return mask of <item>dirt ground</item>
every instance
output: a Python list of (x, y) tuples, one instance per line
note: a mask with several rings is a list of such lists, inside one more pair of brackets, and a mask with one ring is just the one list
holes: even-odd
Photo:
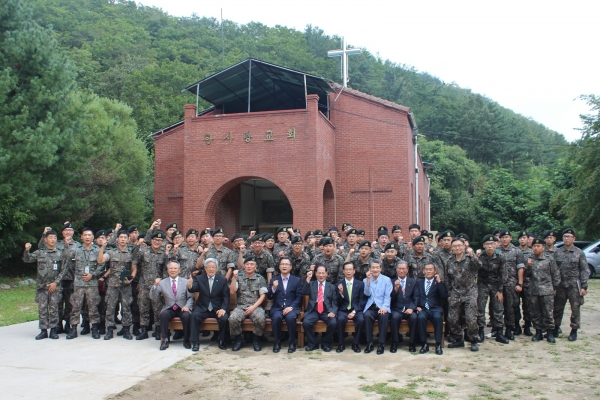
[(238, 352), (220, 351), (214, 344), (110, 398), (115, 399), (177, 398), (186, 399), (279, 399), (355, 399), (369, 397), (375, 399), (431, 398), (448, 399), (503, 399), (508, 398), (539, 399), (585, 399), (600, 398), (600, 279), (591, 280), (582, 313), (582, 325), (577, 342), (567, 342), (570, 312), (567, 305), (562, 327), (563, 333), (555, 345), (545, 342), (532, 342), (530, 337), (522, 335), (508, 345), (503, 345), (487, 338), (476, 354), (468, 349), (445, 349), (441, 357), (432, 352), (422, 355), (408, 352), (406, 340), (396, 354), (389, 353), (389, 344), (384, 355), (352, 353), (347, 338), (347, 350), (341, 354), (317, 351), (309, 353), (299, 349), (296, 353), (289, 355), (285, 346), (279, 354), (271, 353), (272, 342), (265, 345), (262, 352), (254, 352), (249, 344)]

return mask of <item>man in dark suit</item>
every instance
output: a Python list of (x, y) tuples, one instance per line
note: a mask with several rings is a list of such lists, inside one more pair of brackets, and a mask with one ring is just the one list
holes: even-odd
[(343, 266), (343, 271), (345, 279), (339, 282), (337, 286), (338, 290), (337, 300), (338, 304), (337, 320), (338, 346), (336, 352), (340, 353), (345, 350), (344, 339), (344, 333), (348, 320), (352, 320), (354, 323), (355, 330), (352, 348), (355, 353), (360, 353), (359, 341), (364, 325), (364, 317), (363, 310), (365, 305), (366, 299), (364, 295), (364, 285), (362, 281), (354, 279), (355, 267), (351, 261), (346, 261)]
[(409, 352), (416, 352), (415, 342), (417, 327), (417, 317), (415, 299), (416, 280), (407, 276), (408, 274), (408, 266), (404, 260), (398, 262), (396, 269), (396, 275), (392, 281), (394, 288), (391, 295), (391, 307), (390, 328), (392, 336), (392, 344), (389, 352), (395, 353), (397, 350), (397, 344), (399, 340), (399, 329), (403, 319), (407, 320), (410, 329), (409, 338)]
[(327, 326), (326, 333), (323, 338), (322, 349), (326, 352), (330, 352), (332, 339), (336, 324), (336, 314), (338, 309), (337, 302), (337, 292), (334, 284), (326, 282), (328, 273), (325, 265), (317, 265), (315, 269), (317, 280), (311, 282), (313, 271), (308, 271), (306, 281), (303, 285), (303, 295), (309, 295), (309, 301), (305, 311), (303, 322), (303, 327), (307, 338), (308, 344), (304, 350), (311, 351), (318, 349), (316, 338), (314, 334), (314, 325), (320, 320), (326, 323)]
[(424, 266), (423, 273), (425, 278), (417, 281), (415, 292), (415, 296), (417, 308), (417, 322), (420, 340), (423, 344), (420, 353), (423, 354), (429, 351), (429, 347), (426, 341), (426, 328), (428, 320), (432, 321), (434, 328), (434, 332), (436, 344), (436, 355), (443, 355), (441, 344), (443, 331), (443, 315), (444, 311), (441, 303), (448, 298), (448, 293), (444, 283), (438, 274), (434, 264), (428, 263)]
[(162, 310), (160, 314), (161, 338), (160, 350), (166, 350), (169, 346), (168, 324), (174, 317), (179, 317), (183, 323), (184, 339), (183, 344), (185, 348), (191, 348), (189, 337), (189, 329), (190, 310), (193, 305), (193, 295), (187, 289), (187, 279), (179, 277), (180, 265), (177, 261), (170, 261), (167, 265), (167, 270), (169, 277), (164, 279), (156, 278), (154, 284), (150, 290), (149, 296), (154, 302), (162, 295), (164, 302)]
[(190, 277), (188, 281), (188, 290), (191, 292), (198, 292), (199, 295), (193, 310), (191, 318), (191, 328), (192, 350), (195, 352), (199, 350), (199, 326), (206, 318), (216, 318), (219, 327), (218, 346), (220, 350), (226, 350), (225, 339), (225, 333), (227, 328), (230, 297), (229, 289), (226, 277), (217, 273), (218, 265), (218, 260), (213, 258), (209, 258), (203, 262), (205, 274)]
[(302, 284), (300, 278), (290, 274), (292, 267), (292, 260), (288, 257), (283, 257), (279, 259), (279, 270), (281, 274), (271, 279), (268, 289), (267, 298), (273, 302), (270, 312), (272, 330), (275, 342), (273, 348), (273, 352), (278, 353), (281, 347), (281, 330), (282, 320), (285, 319), (289, 335), (289, 342), (288, 353), (292, 353), (296, 351), (296, 325), (302, 299)]

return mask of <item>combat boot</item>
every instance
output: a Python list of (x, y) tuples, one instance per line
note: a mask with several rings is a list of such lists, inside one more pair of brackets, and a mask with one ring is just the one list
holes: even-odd
[(124, 332), (126, 327), (124, 325), (121, 330), (120, 330), (115, 334), (118, 336), (122, 336)]
[(560, 328), (559, 326), (555, 326), (553, 330), (553, 336), (556, 338), (560, 336), (558, 335), (562, 332), (559, 332)]
[(568, 338), (569, 341), (576, 341), (577, 339), (577, 329), (572, 329)]
[(512, 327), (508, 326), (507, 325), (505, 329), (505, 333), (504, 335), (507, 339), (512, 340), (514, 340), (515, 339), (512, 332)]
[(114, 327), (110, 326), (107, 329), (106, 335), (104, 336), (104, 340), (109, 340), (113, 338), (113, 335)]
[(139, 323), (133, 323), (132, 330), (133, 335), (136, 336), (140, 334), (140, 327)]
[(70, 328), (68, 335), (65, 337), (69, 340), (78, 337), (77, 330), (77, 325), (71, 325)]
[(64, 328), (64, 333), (69, 333), (71, 328), (71, 326), (69, 322), (65, 321)]
[(59, 339), (59, 337), (57, 333), (57, 328), (52, 328), (50, 329), (49, 338), (52, 339)]
[(531, 322), (527, 321), (526, 320), (524, 327), (524, 334), (527, 336), (533, 336), (533, 333), (531, 331)]
[(92, 324), (92, 328), (91, 333), (92, 331), (92, 338), (95, 339), (100, 339), (99, 329), (98, 324)]
[(139, 333), (136, 337), (136, 340), (141, 340), (148, 339), (149, 337), (148, 332), (146, 326), (142, 326), (142, 327)]
[(35, 338), (35, 340), (41, 340), (47, 338), (48, 338), (48, 334), (47, 329), (41, 329), (41, 331)]
[(82, 335), (86, 335), (90, 333), (90, 326), (89, 322), (84, 321), (82, 325), (83, 330), (79, 333)]
[(478, 346), (477, 341), (473, 341), (472, 343), (471, 341), (471, 350), (472, 352), (476, 352), (479, 351), (479, 347)]
[(555, 339), (552, 330), (548, 330), (547, 335), (547, 341), (550, 343), (555, 343)]
[[(62, 321), (60, 321), (56, 328), (56, 333), (58, 334), (65, 333), (65, 329), (64, 331)], [(65, 324), (66, 326), (66, 323)]]
[(261, 339), (257, 335), (253, 335), (253, 343), (254, 351), (259, 352), (257, 351), (261, 351), (261, 343), (260, 345)]
[(478, 339), (480, 343), (483, 343), (485, 339), (485, 335), (484, 328), (480, 326), (478, 334)]
[(106, 334), (106, 328), (105, 323), (100, 323), (98, 326), (98, 331), (100, 335), (102, 335)]
[(124, 333), (123, 331), (122, 337), (127, 340), (132, 340), (133, 338), (130, 332), (130, 328), (128, 325), (127, 327), (123, 327)]
[(543, 340), (543, 337), (542, 330), (538, 329), (536, 329), (536, 333), (535, 334), (532, 338), (532, 341), (536, 341), (535, 342)]
[(509, 344), (510, 342), (502, 333), (502, 328), (498, 328), (496, 332), (496, 339), (495, 337), (496, 342), (502, 343), (505, 344)]
[(514, 328), (514, 336), (518, 336), (522, 334), (522, 330), (520, 324), (521, 323), (517, 323), (517, 324)]
[(243, 344), (243, 340), (241, 335), (238, 335), (234, 337), (234, 343), (232, 349), (232, 351), (238, 351), (242, 348)]

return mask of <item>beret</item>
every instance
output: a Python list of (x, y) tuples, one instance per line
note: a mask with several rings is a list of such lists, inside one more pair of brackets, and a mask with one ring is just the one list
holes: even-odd
[(501, 229), (499, 232), (499, 237), (502, 237), (508, 235), (508, 236), (512, 236), (512, 235), (509, 229)]
[(565, 229), (562, 233), (562, 235), (569, 234), (573, 234), (571, 235), (575, 236), (575, 233), (573, 229), (572, 228), (569, 228)]
[(256, 258), (253, 253), (249, 255), (244, 258), (244, 264), (248, 262), (256, 262)]
[(103, 230), (105, 231), (105, 235), (107, 235), (107, 236), (113, 233), (115, 231), (112, 229), (105, 229), (107, 230)]
[(366, 233), (365, 230), (357, 230), (357, 235), (362, 235), (363, 237)]
[(223, 228), (219, 227), (217, 227), (212, 233), (213, 236), (217, 234), (223, 234), (224, 236), (224, 232)]
[(73, 229), (73, 227), (72, 223), (67, 221), (62, 227), (61, 230), (68, 229), (68, 228)]
[(325, 237), (321, 239), (322, 245), (326, 246), (324, 245), (334, 244), (334, 242), (332, 238), (328, 237)]
[(57, 236), (57, 232), (55, 230), (51, 229), (52, 230), (47, 231), (44, 236), (45, 237), (50, 236), (48, 235), (53, 235)]
[(122, 229), (117, 232), (117, 237), (123, 234), (128, 235), (129, 233), (129, 231), (124, 229)]
[(153, 233), (152, 232), (151, 239), (159, 238), (160, 239), (165, 239), (166, 237), (166, 233), (162, 231), (158, 230)]
[(482, 243), (485, 243), (489, 241), (493, 242), (497, 242), (498, 240), (495, 235), (491, 234), (487, 234), (489, 235), (484, 236), (482, 240)]
[(536, 238), (532, 241), (532, 245), (536, 245), (537, 244), (545, 246), (545, 242), (542, 239)]
[(182, 235), (182, 232), (179, 230), (175, 230), (171, 235), (171, 239), (174, 239), (176, 236), (181, 235)]
[(418, 229), (419, 231), (421, 230), (420, 225), (416, 224), (412, 224), (409, 226), (409, 230), (414, 229)]
[(309, 231), (305, 234), (304, 238), (305, 240), (309, 240), (307, 239), (311, 236), (314, 236), (314, 232), (313, 231)]
[(291, 244), (300, 243), (302, 243), (302, 238), (299, 236), (293, 236), (291, 240)]
[(138, 239), (144, 239), (146, 235), (146, 234), (145, 232), (141, 232), (139, 235)]
[(233, 235), (231, 239), (231, 242), (233, 242), (238, 239), (241, 238), (243, 239), (244, 237), (242, 234), (238, 233), (237, 233)]
[(339, 229), (335, 226), (333, 226), (329, 228), (330, 233), (332, 231), (340, 232), (339, 231)]
[(378, 237), (382, 236), (386, 235), (384, 236), (389, 236), (389, 234), (387, 230), (379, 230), (378, 233)]
[(274, 235), (270, 233), (266, 233), (264, 234), (263, 235), (263, 241), (266, 241), (274, 238)]
[(401, 231), (402, 229), (400, 225), (394, 225), (392, 228), (392, 232), (396, 231), (397, 230)]
[(418, 236), (413, 239), (412, 244), (415, 245), (420, 242), (426, 243), (424, 242), (426, 241), (424, 236)]
[(351, 235), (352, 234), (356, 235), (357, 234), (357, 230), (354, 228), (352, 228), (348, 230), (347, 235)]
[(364, 241), (360, 242), (359, 247), (360, 248), (364, 246), (366, 246), (370, 248), (371, 248), (371, 242), (370, 242), (366, 240), (362, 240)]
[(209, 235), (211, 234), (210, 230), (208, 228), (203, 230), (200, 233), (200, 237), (201, 237), (208, 234)]
[(94, 238), (96, 239), (102, 236), (106, 236), (106, 232), (103, 230), (99, 230), (95, 233)]
[(251, 243), (252, 242), (259, 241), (264, 241), (263, 236), (262, 234), (257, 234), (250, 238)]
[(552, 230), (546, 230), (542, 235), (542, 239), (544, 239), (550, 236), (552, 236), (556, 238), (556, 232)]
[(521, 232), (520, 230), (517, 236), (518, 239), (524, 236), (527, 237), (528, 237), (528, 235), (527, 231), (523, 230)]
[(387, 232), (388, 230), (386, 226), (381, 226), (377, 228), (378, 232), (382, 231), (386, 231)]
[(166, 228), (166, 230), (168, 230), (172, 228), (178, 228), (177, 223), (173, 222), (169, 224)]
[(314, 233), (315, 236), (321, 236), (323, 235), (323, 231), (321, 230), (315, 230)]
[(198, 235), (198, 231), (195, 229), (192, 228), (188, 230), (186, 234), (186, 238), (191, 235)]
[(384, 251), (386, 251), (390, 249), (398, 250), (398, 245), (394, 242), (390, 242), (385, 246)]
[(135, 231), (138, 231), (138, 229), (137, 225), (132, 225), (127, 229), (128, 233), (131, 233)]
[(460, 233), (455, 237), (459, 238), (469, 241), (469, 239), (467, 235), (463, 233)]
[(287, 230), (289, 228), (285, 227), (279, 227), (276, 232), (277, 234), (280, 233), (288, 233)]
[(342, 226), (342, 230), (344, 230), (348, 227), (350, 227), (353, 225), (350, 223), (343, 223)]
[(331, 232), (324, 232), (322, 236), (326, 238), (330, 238), (332, 237)]

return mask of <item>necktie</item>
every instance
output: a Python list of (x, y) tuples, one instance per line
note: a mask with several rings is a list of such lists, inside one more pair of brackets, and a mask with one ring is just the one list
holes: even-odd
[[(172, 289), (174, 297), (175, 301), (177, 297), (177, 288), (176, 283), (174, 279), (172, 279)], [(173, 307), (174, 310), (176, 310), (178, 309), (178, 305), (175, 303)]]
[(347, 308), (349, 311), (352, 307), (352, 282), (347, 282), (347, 288), (349, 299), (349, 303)]
[[(215, 277), (211, 277), (209, 280), (209, 293), (213, 292), (212, 291), (212, 289), (214, 278)], [(208, 309), (210, 312), (213, 309), (212, 302), (209, 302)]]
[(403, 278), (401, 281), (401, 285), (403, 294), (405, 293), (405, 281)]
[[(431, 286), (431, 282), (430, 280), (426, 280), (426, 284), (425, 291), (426, 296), (427, 296)], [(427, 299), (426, 298), (425, 304), (425, 308), (428, 309), (429, 309), (429, 307)]]
[(323, 283), (319, 283), (318, 296), (318, 303), (317, 310), (319, 314), (323, 313), (324, 309), (324, 305), (323, 303), (324, 299), (323, 290)]

